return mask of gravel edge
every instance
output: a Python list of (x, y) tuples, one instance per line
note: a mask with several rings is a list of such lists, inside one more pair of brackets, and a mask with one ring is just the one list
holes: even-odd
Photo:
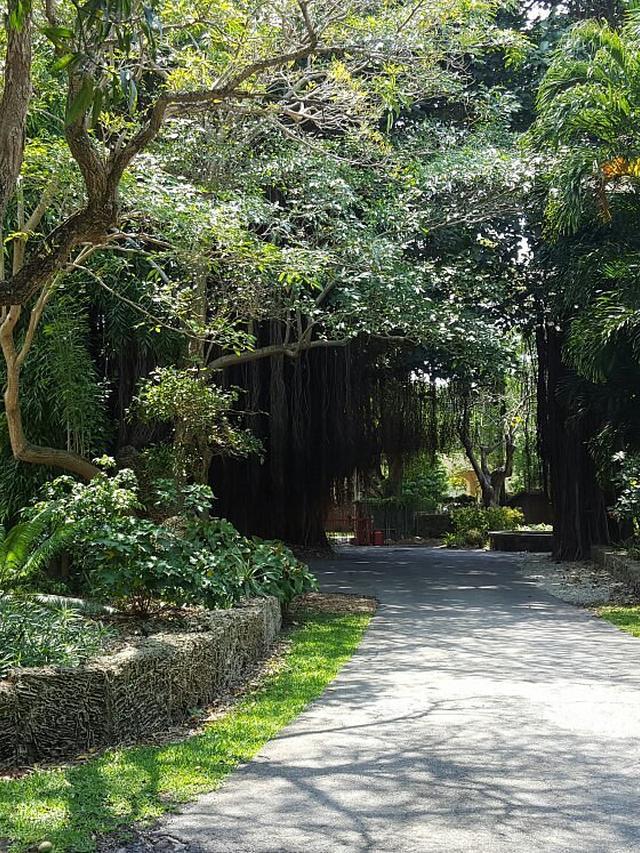
[(593, 608), (607, 604), (637, 604), (637, 598), (626, 584), (613, 576), (607, 569), (592, 562), (555, 562), (549, 555), (543, 554), (521, 553), (515, 555), (519, 572), (524, 579), (534, 582), (541, 589), (565, 602), (587, 608)]

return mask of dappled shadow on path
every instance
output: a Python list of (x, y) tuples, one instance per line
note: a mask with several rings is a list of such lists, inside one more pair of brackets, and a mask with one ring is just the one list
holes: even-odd
[(360, 649), (325, 695), (234, 777), (222, 792), (197, 802), (171, 823), (181, 838), (202, 842), (204, 850), (298, 851), (303, 850), (502, 851), (628, 851), (640, 849), (640, 794), (636, 780), (640, 751), (640, 642), (545, 594), (516, 574), (511, 560), (501, 555), (396, 550), (394, 554), (365, 549), (317, 567), (325, 589), (376, 594), (382, 605)]

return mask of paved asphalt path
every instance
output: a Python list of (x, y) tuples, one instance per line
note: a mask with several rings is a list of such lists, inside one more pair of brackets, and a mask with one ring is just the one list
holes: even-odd
[(202, 798), (161, 823), (150, 848), (253, 853), (318, 853), (322, 851), (473, 851), (479, 853), (534, 851), (640, 851), (640, 641), (540, 591), (519, 577), (509, 555), (408, 548), (353, 549), (315, 567), (325, 590), (376, 594), (382, 604), (360, 649), (323, 696), (246, 766), (236, 771), (220, 791)]

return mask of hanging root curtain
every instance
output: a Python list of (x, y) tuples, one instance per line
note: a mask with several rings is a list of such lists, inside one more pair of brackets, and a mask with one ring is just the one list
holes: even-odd
[[(429, 441), (429, 386), (414, 379), (412, 348), (357, 341), (347, 346), (313, 350), (293, 359), (286, 356), (264, 359), (225, 371), (224, 383), (246, 389), (244, 400), (247, 424), (264, 444), (264, 458), (216, 460), (211, 470), (211, 484), (218, 500), (215, 511), (228, 518), (244, 532), (304, 545), (326, 544), (324, 524), (331, 497), (356, 472), (365, 477), (379, 469), (382, 453), (390, 462), (425, 448)], [(277, 334), (272, 324), (260, 333), (272, 343)]]

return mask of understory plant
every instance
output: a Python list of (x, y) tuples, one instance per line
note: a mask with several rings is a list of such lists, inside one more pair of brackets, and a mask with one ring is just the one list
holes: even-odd
[(614, 455), (613, 462), (618, 466), (614, 478), (614, 483), (618, 491), (618, 495), (614, 510), (615, 515), (621, 520), (631, 522), (633, 533), (630, 541), (625, 544), (628, 555), (635, 559), (640, 559), (640, 454), (621, 451)]
[(98, 621), (88, 618), (76, 607), (57, 602), (45, 603), (29, 597), (4, 594), (0, 598), (0, 678), (4, 678), (13, 667), (43, 666), (49, 664), (76, 666), (101, 651), (114, 633)]
[(228, 521), (208, 516), (212, 495), (208, 486), (198, 485), (170, 488), (163, 481), (155, 491), (159, 499), (181, 507), (182, 513), (159, 522), (144, 516), (134, 472), (125, 469), (110, 476), (103, 472), (86, 484), (63, 475), (44, 487), (43, 498), (25, 512), (19, 525), (7, 534), (1, 586), (8, 590), (37, 588), (40, 572), (64, 549), (70, 561), (69, 585), (93, 600), (113, 603), (122, 608), (144, 614), (156, 603), (180, 606), (229, 607), (243, 597), (273, 595), (284, 601), (315, 587), (315, 582), (308, 569), (281, 543), (245, 538)]
[(449, 547), (485, 547), (488, 543), (488, 534), (490, 530), (512, 530), (520, 528), (524, 523), (524, 517), (521, 510), (508, 507), (491, 507), (485, 508), (478, 505), (461, 508), (453, 511), (450, 516), (454, 530), (445, 536), (445, 544)]
[(283, 544), (244, 537), (227, 520), (215, 518), (177, 520), (177, 525), (155, 523), (147, 519), (129, 517), (104, 524), (96, 535), (79, 543), (84, 582), (88, 594), (97, 600), (114, 602), (122, 608), (144, 613), (157, 601), (177, 606), (200, 605), (208, 608), (229, 607), (244, 597), (273, 595), (283, 602), (314, 587), (313, 578), (306, 567)]
[(143, 423), (152, 424), (156, 422), (170, 424), (173, 429), (174, 466), (177, 472), (181, 470), (205, 483), (212, 459), (218, 455), (241, 457), (261, 453), (262, 446), (249, 430), (241, 428), (233, 419), (238, 417), (234, 410), (239, 394), (238, 389), (223, 389), (211, 384), (208, 374), (193, 367), (182, 370), (172, 366), (158, 369), (141, 382), (132, 409), (135, 414)]
[(449, 484), (446, 470), (440, 461), (429, 462), (423, 454), (409, 464), (401, 483), (397, 494), (367, 499), (368, 503), (374, 506), (385, 506), (393, 508), (429, 512), (436, 512), (442, 504)]

